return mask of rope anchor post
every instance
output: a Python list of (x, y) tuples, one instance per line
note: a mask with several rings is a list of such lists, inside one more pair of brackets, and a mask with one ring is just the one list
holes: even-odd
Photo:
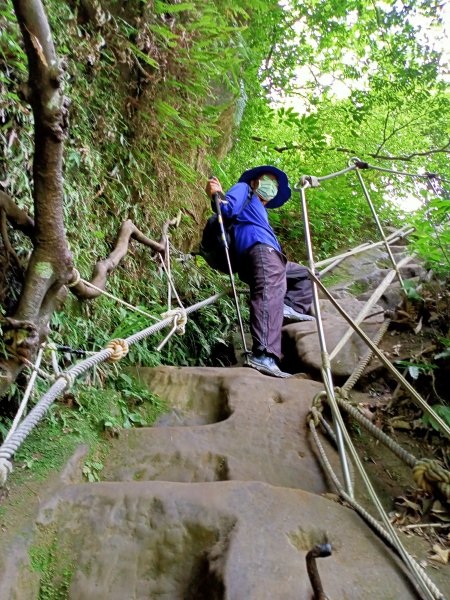
[(329, 600), (324, 592), (321, 580), (316, 563), (316, 558), (329, 557), (332, 553), (332, 546), (328, 543), (323, 544), (317, 544), (306, 554), (306, 565), (308, 574), (314, 594), (314, 600)]

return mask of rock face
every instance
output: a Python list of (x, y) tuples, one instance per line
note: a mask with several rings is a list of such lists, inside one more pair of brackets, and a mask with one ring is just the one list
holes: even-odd
[[(316, 322), (303, 322), (283, 326), (283, 336), (284, 350), (289, 370), (293, 372), (304, 370), (317, 376), (320, 372), (321, 364), (321, 353)], [(367, 353), (368, 347), (355, 332), (331, 362), (331, 368), (334, 376), (341, 378), (349, 376), (359, 361)], [(350, 327), (329, 300), (321, 299), (320, 304), (327, 349), (330, 354)], [(384, 310), (376, 304), (368, 316), (362, 323), (361, 327), (368, 336), (373, 339), (384, 321)], [(354, 298), (350, 297), (338, 300), (343, 309), (354, 319), (364, 307), (364, 303)]]
[[(306, 572), (305, 555), (317, 543), (330, 543), (334, 549), (331, 557), (317, 561), (324, 589), (331, 597), (358, 600), (364, 598), (402, 600), (417, 598), (401, 566), (354, 512), (321, 495), (328, 488), (307, 432), (305, 417), (315, 394), (323, 388), (319, 383), (295, 378), (279, 381), (248, 369), (168, 368), (137, 370), (137, 376), (174, 408), (156, 427), (123, 431), (112, 445), (100, 483), (77, 483), (73, 475), (64, 477), (68, 484), (42, 504), (32, 538), (33, 548), (48, 549), (53, 560), (50, 574), (32, 572), (22, 538), (11, 548), (1, 562), (0, 598), (15, 600), (38, 600), (47, 589), (71, 600), (149, 600), (273, 600), (311, 600), (313, 591)], [(328, 448), (335, 470), (339, 471), (337, 456)]]
[[(355, 320), (365, 306), (367, 301), (393, 268), (387, 252), (382, 246), (348, 258), (334, 268), (332, 277), (336, 281), (326, 287), (347, 314)], [(312, 322), (300, 322), (283, 326), (283, 350), (285, 358), (283, 368), (292, 373), (306, 371), (319, 380), (322, 363), (316, 324)], [(384, 311), (397, 308), (402, 298), (400, 285), (397, 277), (385, 291), (381, 291), (375, 304), (366, 314), (360, 325), (362, 330), (370, 339), (374, 338), (385, 320)], [(350, 376), (361, 358), (365, 356), (368, 350), (367, 346), (356, 333), (352, 334), (340, 351), (331, 361), (331, 369), (333, 374), (339, 381)], [(320, 299), (320, 307), (327, 350), (330, 355), (350, 327), (350, 326), (328, 299)], [(399, 269), (404, 279), (414, 278), (419, 279), (425, 277), (426, 273), (422, 266), (409, 263)], [(397, 262), (406, 256), (404, 246), (394, 246), (390, 247)], [(376, 362), (366, 368), (366, 373), (376, 367)]]
[(361, 523), (354, 513), (330, 501), (303, 491), (286, 489), (259, 482), (233, 482), (187, 484), (159, 482), (85, 484), (68, 488), (43, 508), (39, 524), (43, 527), (57, 527), (59, 547), (70, 548), (77, 565), (68, 591), (71, 600), (178, 599), (199, 600), (204, 599), (263, 600), (277, 598), (288, 600), (310, 600), (312, 593), (305, 566), (305, 554), (317, 543), (330, 542), (335, 550), (332, 556), (319, 562), (323, 585), (336, 598), (358, 600), (362, 598), (405, 599), (414, 597), (398, 566), (386, 553), (381, 542), (367, 530), (361, 530)]
[(113, 443), (107, 464), (101, 476), (109, 481), (163, 480), (168, 481), (197, 482), (234, 480), (263, 481), (278, 486), (299, 488), (316, 493), (324, 493), (327, 488), (307, 438), (306, 418), (315, 395), (323, 389), (319, 383), (291, 378), (281, 387), (279, 380), (263, 376), (253, 370), (245, 368), (227, 369), (170, 368), (140, 369), (139, 378), (161, 397), (165, 398), (174, 409), (171, 415), (162, 419), (161, 427), (150, 429), (134, 429), (123, 432), (117, 442)]

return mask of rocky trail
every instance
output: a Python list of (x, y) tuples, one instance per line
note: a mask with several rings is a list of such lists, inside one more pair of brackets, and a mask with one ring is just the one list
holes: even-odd
[[(304, 322), (284, 326), (285, 368), (297, 375), (281, 381), (243, 367), (221, 368), (162, 367), (137, 370), (133, 373), (171, 408), (154, 427), (123, 430), (111, 443), (100, 482), (85, 483), (81, 468), (88, 448), (80, 447), (57, 479), (41, 490), (33, 508), (13, 534), (5, 531), (0, 546), (0, 600), (145, 600), (310, 600), (315, 597), (307, 571), (306, 555), (316, 544), (332, 544), (332, 555), (316, 560), (324, 592), (329, 600), (406, 600), (420, 597), (399, 560), (354, 511), (340, 503), (322, 468), (306, 422), (314, 397), (324, 389), (319, 379), (320, 355), (315, 323)], [(347, 312), (354, 317), (389, 270), (386, 252), (377, 248), (346, 260), (334, 272), (330, 288)], [(348, 378), (367, 349), (354, 334), (330, 364), (338, 386)], [(361, 324), (364, 331), (373, 338), (385, 319), (385, 311), (393, 311), (400, 301), (400, 285), (393, 282)], [(321, 300), (328, 351), (332, 351), (349, 327), (325, 298)], [(371, 361), (354, 396), (360, 402), (375, 401), (368, 389), (382, 369), (378, 360)], [(419, 561), (425, 559), (428, 547), (422, 539), (407, 537), (404, 544)], [(426, 571), (445, 594), (450, 594), (450, 578), (446, 569)], [(425, 277), (421, 265), (410, 263), (401, 270), (406, 279)], [(333, 446), (323, 439), (334, 471), (340, 475), (339, 457)], [(356, 479), (356, 498), (366, 506), (368, 497)], [(41, 569), (35, 568), (40, 548), (48, 559)], [(405, 246), (392, 247), (397, 259), (405, 254)], [(383, 493), (383, 476), (378, 472), (377, 488)], [(393, 490), (388, 489), (381, 498), (387, 504)], [(407, 477), (400, 467), (398, 485)], [(370, 443), (362, 452), (370, 454)]]

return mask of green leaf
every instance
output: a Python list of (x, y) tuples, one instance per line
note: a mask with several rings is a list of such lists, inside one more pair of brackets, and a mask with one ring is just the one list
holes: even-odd
[(171, 14), (180, 12), (185, 11), (191, 11), (195, 9), (194, 3), (188, 2), (177, 4), (171, 4), (157, 0), (155, 3), (155, 13), (158, 14), (166, 13)]
[(153, 59), (143, 52), (134, 44), (130, 42), (129, 41), (129, 46), (133, 51), (136, 56), (142, 60), (147, 64), (152, 67), (159, 70), (159, 66), (158, 62)]
[[(450, 406), (440, 405), (435, 405), (431, 407), (436, 413), (446, 424), (450, 426)], [(431, 425), (436, 431), (440, 431), (440, 427), (434, 418), (428, 414), (423, 414), (422, 420), (425, 425)]]

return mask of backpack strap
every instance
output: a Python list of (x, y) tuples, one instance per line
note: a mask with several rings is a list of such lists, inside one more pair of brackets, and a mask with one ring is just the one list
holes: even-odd
[(248, 194), (246, 199), (241, 209), (237, 214), (233, 216), (232, 221), (235, 224), (237, 221), (237, 217), (243, 212), (246, 207), (250, 202), (253, 195), (253, 191), (251, 187), (249, 186), (248, 185), (249, 189)]

